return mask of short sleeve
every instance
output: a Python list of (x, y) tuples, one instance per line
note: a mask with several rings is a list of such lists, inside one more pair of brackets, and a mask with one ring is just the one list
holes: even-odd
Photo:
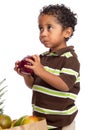
[(64, 80), (63, 81), (67, 84), (69, 88), (72, 88), (77, 80), (77, 79), (79, 75), (80, 68), (80, 64), (77, 58), (75, 57), (69, 57), (71, 58), (66, 58), (65, 62), (62, 68), (61, 69), (60, 74), (60, 78)]

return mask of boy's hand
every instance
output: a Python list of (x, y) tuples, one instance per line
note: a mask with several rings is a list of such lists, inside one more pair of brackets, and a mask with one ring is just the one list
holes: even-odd
[(20, 61), (17, 61), (16, 60), (14, 69), (19, 75), (24, 76), (23, 72), (22, 74), (19, 67), (19, 65)]
[(25, 65), (26, 68), (32, 69), (35, 74), (39, 76), (39, 74), (43, 72), (44, 68), (40, 61), (40, 57), (38, 55), (34, 55), (31, 57), (35, 60), (29, 59), (28, 58), (25, 60), (29, 62), (33, 65)]
[(19, 67), (19, 65), (20, 61), (16, 61), (15, 64), (14, 70), (20, 75), (23, 76), (25, 83), (29, 88), (32, 88), (34, 80), (34, 78), (30, 75), (29, 75), (22, 73)]

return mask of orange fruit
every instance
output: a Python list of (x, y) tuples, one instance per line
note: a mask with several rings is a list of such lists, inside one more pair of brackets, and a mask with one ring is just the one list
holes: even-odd
[(3, 129), (12, 127), (11, 126), (12, 121), (10, 117), (11, 116), (9, 116), (5, 114), (0, 114), (0, 127)]

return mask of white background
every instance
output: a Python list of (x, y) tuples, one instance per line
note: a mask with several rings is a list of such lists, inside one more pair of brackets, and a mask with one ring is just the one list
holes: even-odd
[(71, 0), (32, 0), (31, 2), (28, 0), (0, 0), (0, 79), (6, 78), (7, 89), (8, 91), (5, 96), (6, 100), (4, 104), (5, 105), (4, 112), (5, 113), (9, 115), (14, 119), (18, 118), (21, 116), (26, 114), (31, 115), (32, 113), (31, 102), (32, 94), (32, 90), (28, 89), (25, 84), (23, 78), (17, 74), (14, 70), (14, 67), (15, 61), (22, 59), (25, 55), (39, 54), (47, 50), (40, 42), (38, 37), (39, 37), (38, 23), (37, 22), (38, 17), (40, 9), (45, 5), (60, 3), (58, 4), (64, 4), (69, 7), (75, 12), (78, 14), (78, 25), (76, 26), (76, 30), (73, 37), (69, 40), (68, 45), (74, 45), (76, 51), (78, 55), (81, 65), (81, 89), (76, 102), (79, 110), (79, 112), (76, 118), (76, 130), (85, 130), (86, 128), (86, 122), (85, 118), (87, 115), (86, 95), (87, 87), (86, 89), (87, 80), (87, 76), (86, 75), (87, 71), (86, 66), (87, 68), (87, 62), (86, 57), (87, 53), (86, 49), (87, 39), (86, 37), (87, 21), (86, 15), (87, 9), (85, 0), (81, 1)]

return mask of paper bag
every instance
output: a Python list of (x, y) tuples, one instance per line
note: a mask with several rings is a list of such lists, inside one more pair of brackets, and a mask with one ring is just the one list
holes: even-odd
[(24, 125), (13, 127), (9, 129), (2, 129), (5, 130), (48, 130), (47, 127), (46, 119), (43, 119), (39, 121), (34, 123)]

